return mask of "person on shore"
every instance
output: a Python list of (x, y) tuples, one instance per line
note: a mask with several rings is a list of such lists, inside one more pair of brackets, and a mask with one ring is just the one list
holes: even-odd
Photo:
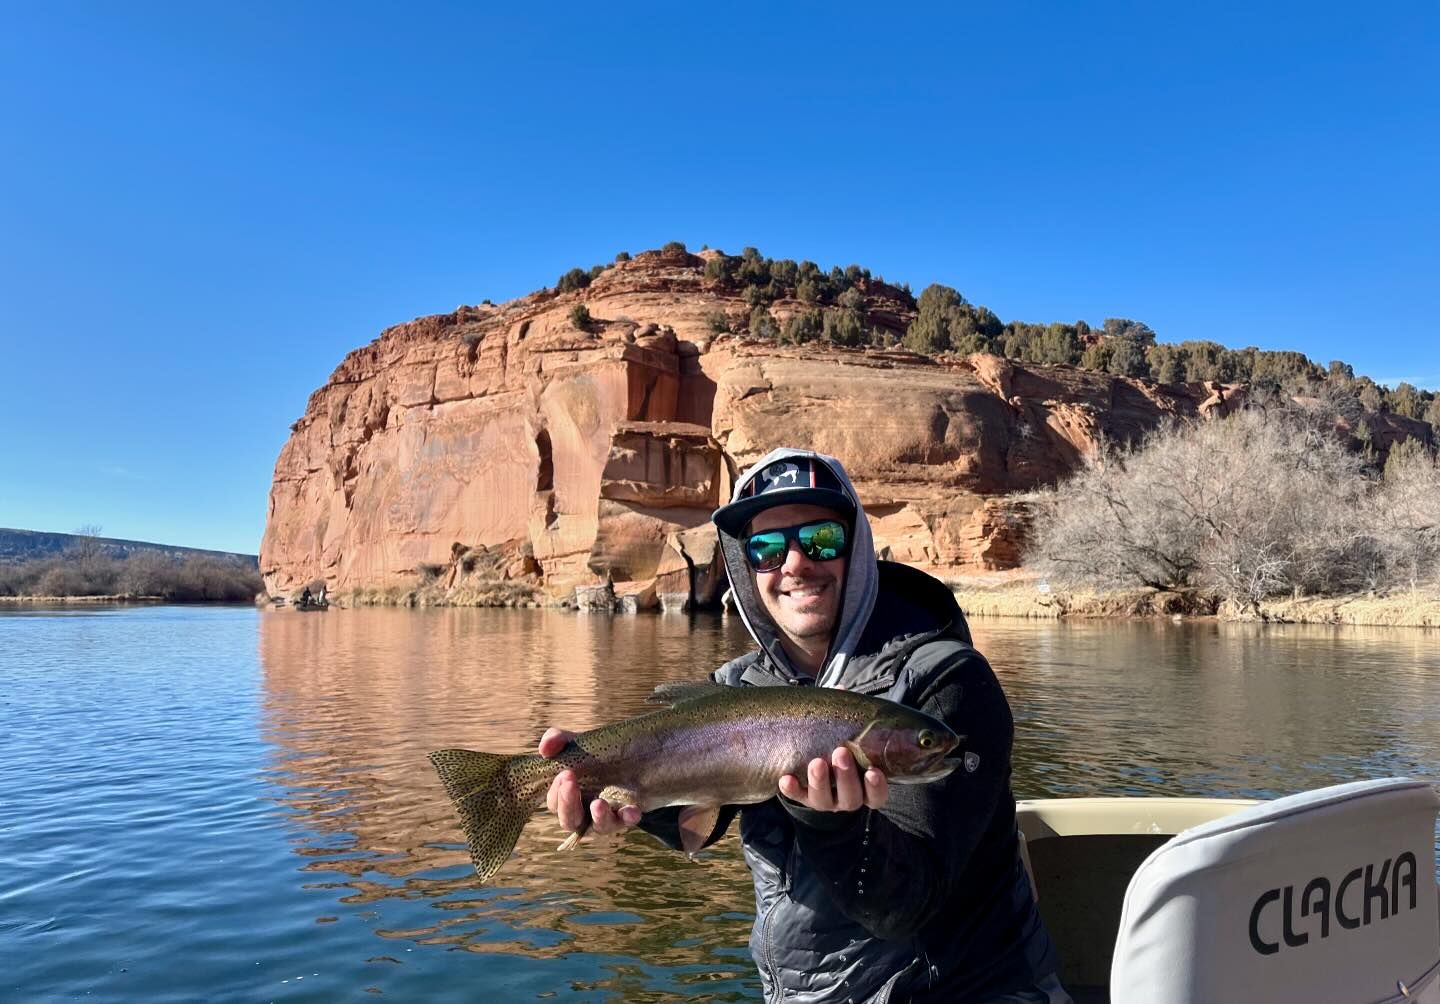
[[(831, 686), (887, 698), (936, 716), (965, 738), (961, 766), (939, 782), (891, 787), (880, 770), (860, 770), (848, 748), (810, 762), (804, 775), (778, 778), (777, 796), (764, 804), (723, 809), (705, 845), (718, 841), (738, 814), (744, 854), (754, 882), (757, 912), (750, 943), (767, 999), (801, 1002), (951, 1002), (955, 1004), (1069, 1004), (1057, 977), (1057, 955), (1037, 911), (1020, 854), (1010, 780), (1013, 719), (1004, 693), (985, 659), (973, 648), (967, 623), (947, 586), (914, 568), (876, 559), (867, 518), (844, 469), (836, 459), (805, 450), (779, 449), (765, 456), (738, 481), (732, 502), (713, 514), (738, 611), (759, 648), (715, 670), (713, 680), (733, 686)], [(614, 833), (636, 825), (680, 849), (678, 807), (642, 814), (636, 806), (613, 807), (597, 798), (587, 806), (572, 773), (557, 776), (546, 800), (564, 828), (576, 831), (589, 813), (597, 833)], [(540, 740), (541, 755), (557, 756), (573, 734), (553, 728)]]

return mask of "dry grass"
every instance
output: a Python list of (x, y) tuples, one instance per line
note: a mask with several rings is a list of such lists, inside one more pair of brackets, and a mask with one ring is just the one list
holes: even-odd
[(415, 606), (417, 589), (394, 586), (386, 588), (374, 587), (354, 590), (334, 598), (336, 605), (345, 607), (396, 606)]
[(1336, 597), (1321, 597), (1266, 601), (1261, 604), (1258, 619), (1275, 622), (1420, 627), (1440, 627), (1440, 589), (1390, 593), (1386, 595), (1366, 594)]
[(1197, 595), (1143, 590), (1056, 590), (1041, 592), (1031, 583), (987, 588), (953, 587), (957, 601), (968, 616), (1018, 617), (1040, 619), (1081, 618), (1117, 618), (1185, 615), (1206, 616), (1215, 613), (1215, 602), (1209, 598)]
[(1035, 618), (1039, 619), (1186, 616), (1217, 616), (1227, 620), (1258, 620), (1267, 622), (1422, 627), (1440, 627), (1440, 590), (1393, 592), (1385, 595), (1363, 594), (1263, 601), (1257, 616), (1204, 595), (1132, 590), (1099, 591), (1050, 589), (1028, 576), (987, 585), (965, 580), (951, 582), (952, 590), (966, 616)]
[(398, 586), (354, 590), (338, 598), (337, 606), (348, 607), (400, 606), (411, 607), (533, 607), (555, 605), (532, 583), (512, 580), (478, 581), (468, 579), (460, 585), (448, 588), (435, 582), (409, 587)]
[(434, 589), (431, 595), (422, 595), (421, 605), (468, 607), (530, 607), (542, 605), (543, 594), (533, 585), (513, 580), (469, 581), (448, 589)]

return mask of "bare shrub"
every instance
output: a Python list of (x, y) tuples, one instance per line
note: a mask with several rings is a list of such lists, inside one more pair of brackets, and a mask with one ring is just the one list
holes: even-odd
[(247, 602), (262, 586), (258, 571), (233, 561), (207, 556), (192, 556), (179, 561), (174, 581), (160, 592), (167, 598), (184, 602)]
[(58, 559), (38, 559), (19, 563), (0, 563), (0, 595), (11, 596), (36, 595), (35, 586), (40, 576), (50, 567), (59, 563)]
[(62, 563), (57, 563), (41, 574), (35, 584), (35, 594), (56, 597), (94, 595), (77, 567)]
[(145, 551), (133, 555), (126, 561), (120, 575), (117, 588), (120, 593), (135, 596), (162, 596), (176, 577), (178, 562), (163, 553), (152, 551)]
[(1384, 477), (1370, 500), (1368, 521), (1373, 528), (1389, 582), (1414, 589), (1423, 584), (1440, 581), (1440, 460), (1421, 447), (1418, 440), (1405, 440), (1417, 448), (1393, 448), (1385, 466)]
[(1372, 583), (1380, 566), (1365, 518), (1368, 483), (1359, 457), (1345, 448), (1327, 417), (1303, 412), (1253, 409), (1220, 421), (1173, 425), (1156, 432), (1132, 449), (1106, 449), (1070, 480), (1038, 499), (1036, 546), (1041, 565), (1058, 578), (1089, 584), (1146, 586), (1157, 589), (1207, 591), (1250, 610), (1264, 597), (1283, 592), (1325, 592)]
[(76, 528), (72, 532), (73, 538), (67, 550), (69, 554), (82, 560), (88, 560), (96, 558), (103, 554), (103, 545), (101, 537), (104, 528), (98, 524), (86, 524)]
[(1158, 589), (1184, 589), (1194, 585), (1199, 568), (1197, 555), (1202, 537), (1199, 527), (1172, 508), (1156, 504), (1156, 497), (1143, 489), (1144, 466), (1137, 462), (1138, 454), (1104, 443), (1076, 474), (1052, 491), (1039, 493), (1034, 501), (1035, 531), (1032, 561), (1050, 576), (1079, 584), (1142, 586)]

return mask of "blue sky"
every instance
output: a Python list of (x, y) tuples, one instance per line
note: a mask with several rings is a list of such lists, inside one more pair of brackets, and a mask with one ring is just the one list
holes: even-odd
[(391, 323), (551, 285), (563, 271), (674, 240), (842, 265), (855, 262), (916, 289), (941, 280), (1008, 320), (1143, 319), (1166, 341), (1200, 338), (1343, 359), (1377, 380), (1440, 387), (1440, 7), (1429, 0), (1380, 4), (743, 4), (509, 5), (502, 15), (468, 4), (3, 4), (0, 15), (0, 526), (66, 531), (98, 523), (107, 535), (255, 552), (274, 463), (292, 422), (341, 358)]

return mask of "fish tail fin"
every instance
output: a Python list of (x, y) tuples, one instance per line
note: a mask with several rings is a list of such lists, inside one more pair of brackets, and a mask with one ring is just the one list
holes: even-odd
[(481, 881), (488, 881), (508, 859), (533, 808), (511, 782), (509, 767), (512, 760), (523, 758), (458, 749), (446, 749), (432, 753), (429, 757), (458, 812), (476, 872)]

